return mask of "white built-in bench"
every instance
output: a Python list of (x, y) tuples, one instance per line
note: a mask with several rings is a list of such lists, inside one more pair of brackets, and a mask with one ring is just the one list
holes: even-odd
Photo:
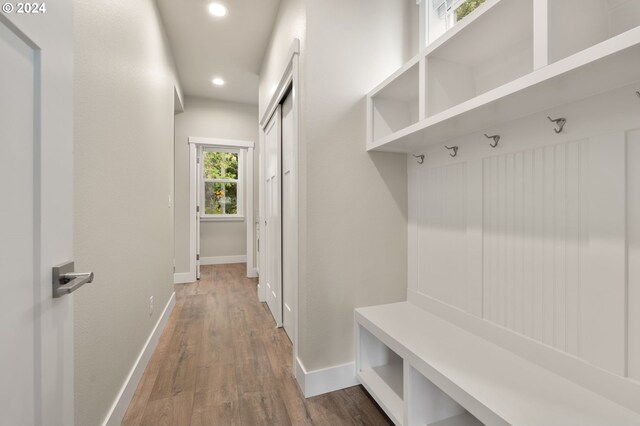
[(367, 390), (397, 425), (433, 425), (444, 426), (481, 425), (579, 425), (610, 426), (640, 425), (640, 413), (632, 411), (440, 318), (407, 302), (362, 308), (355, 310), (357, 352), (356, 361), (358, 378)]

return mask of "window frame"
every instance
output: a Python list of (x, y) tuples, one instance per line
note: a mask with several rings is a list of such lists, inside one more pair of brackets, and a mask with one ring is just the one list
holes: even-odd
[[(197, 163), (198, 161), (198, 187), (199, 185), (198, 195), (199, 217), (201, 221), (244, 221), (245, 217), (244, 202), (245, 170), (245, 149), (211, 145), (201, 145), (198, 150)], [(236, 183), (237, 187), (237, 214), (207, 214), (205, 204), (205, 183)], [(238, 179), (205, 179), (204, 170), (204, 154), (207, 152), (215, 152), (232, 153), (238, 155)]]
[[(462, 6), (465, 0), (416, 0), (419, 8), (419, 39), (420, 48), (423, 49), (433, 43), (454, 27), (460, 22), (455, 20), (455, 14), (457, 9)], [(435, 3), (445, 6), (445, 10), (443, 13), (446, 29), (443, 33), (433, 38), (430, 37), (430, 31), (429, 27), (430, 17), (431, 13), (438, 13)], [(453, 23), (448, 22), (453, 18)], [(447, 7), (447, 3), (450, 3), (450, 7)], [(477, 6), (481, 7), (482, 5)]]

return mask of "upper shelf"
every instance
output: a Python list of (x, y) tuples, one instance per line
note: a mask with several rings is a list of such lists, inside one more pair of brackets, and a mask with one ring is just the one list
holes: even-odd
[[(587, 2), (572, 0), (546, 0), (548, 19), (544, 22), (532, 18), (540, 15), (539, 2), (532, 0), (489, 0), (464, 21), (428, 47), (368, 95), (371, 107), (368, 117), (369, 135), (366, 149), (393, 152), (412, 152), (424, 146), (436, 144), (551, 108), (583, 99), (640, 81), (640, 0), (599, 0)], [(401, 97), (405, 102), (393, 104), (384, 101), (381, 108), (375, 108), (376, 100), (383, 92), (386, 98), (392, 98), (399, 81), (412, 83), (402, 85)], [(581, 7), (580, 20), (573, 19), (562, 24), (557, 16), (564, 16)], [(410, 96), (409, 87), (414, 87), (416, 96)], [(394, 126), (381, 125), (387, 121), (393, 122)], [(404, 121), (396, 120), (399, 113)]]

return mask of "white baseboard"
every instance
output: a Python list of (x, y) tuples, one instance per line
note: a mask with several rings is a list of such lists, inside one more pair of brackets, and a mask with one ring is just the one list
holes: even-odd
[(200, 257), (200, 265), (210, 265), (227, 264), (242, 263), (246, 263), (247, 259), (247, 255), (238, 255), (234, 256), (228, 256), (206, 257)]
[(358, 385), (359, 381), (356, 377), (355, 362), (335, 366), (317, 370), (307, 371), (299, 358), (296, 358), (296, 379), (306, 399), (307, 398), (342, 389)]
[(183, 273), (174, 273), (174, 284), (182, 284), (194, 282), (196, 281), (196, 276), (195, 272), (187, 272)]
[(251, 268), (247, 270), (247, 277), (250, 278), (256, 278), (259, 276), (256, 268)]
[(166, 305), (155, 326), (140, 353), (104, 421), (102, 426), (120, 426), (137, 387), (147, 365), (156, 347), (170, 315), (176, 303), (175, 293), (173, 293)]

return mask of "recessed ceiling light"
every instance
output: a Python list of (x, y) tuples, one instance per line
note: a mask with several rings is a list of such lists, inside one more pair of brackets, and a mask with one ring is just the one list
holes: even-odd
[(222, 17), (226, 16), (228, 12), (226, 7), (223, 5), (219, 3), (211, 3), (208, 8), (209, 12), (213, 15), (217, 17)]
[(222, 86), (226, 83), (225, 82), (222, 78), (214, 78), (212, 81), (213, 84), (217, 86)]

